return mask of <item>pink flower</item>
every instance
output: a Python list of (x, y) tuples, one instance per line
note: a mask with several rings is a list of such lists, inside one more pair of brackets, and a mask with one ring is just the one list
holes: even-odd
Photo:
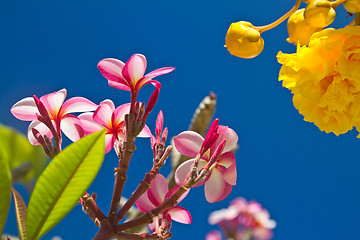
[(270, 215), (266, 209), (262, 208), (261, 204), (254, 201), (247, 202), (244, 198), (238, 197), (231, 202), (228, 208), (219, 210), (211, 213), (209, 217), (209, 223), (219, 225), (227, 237), (236, 236), (241, 239), (250, 231), (252, 236), (254, 240), (267, 240), (272, 238), (273, 234), (272, 229), (276, 226), (276, 222), (270, 219)]
[[(68, 113), (88, 111), (94, 111), (97, 107), (97, 105), (83, 97), (73, 97), (64, 102), (67, 94), (66, 88), (62, 90), (42, 96), (40, 100), (52, 122), (57, 133), (60, 137), (61, 135), (60, 128), (68, 138), (73, 141), (76, 141), (82, 137), (83, 133), (79, 119), (75, 116)], [(43, 115), (39, 110), (34, 99), (37, 96), (24, 98), (11, 107), (11, 113), (17, 118), (24, 121), (32, 121), (28, 129), (28, 137), (31, 144), (35, 145), (39, 145), (39, 143), (34, 136), (32, 130), (34, 127), (41, 135), (45, 135), (52, 139), (53, 135), (48, 127), (43, 123), (38, 120), (38, 117)]]
[[(169, 191), (167, 182), (164, 176), (160, 174), (157, 174), (150, 184), (150, 188), (136, 201), (136, 205), (140, 211), (145, 213), (153, 209), (161, 204), (177, 190), (178, 186), (175, 187)], [(189, 212), (185, 209), (179, 206), (175, 206), (166, 210), (161, 214), (160, 218), (167, 220), (173, 220), (181, 223), (190, 224), (191, 222), (191, 216)], [(185, 193), (178, 201), (180, 202), (186, 195)], [(154, 225), (150, 225), (150, 226), (154, 232)]]
[[(181, 164), (175, 172), (175, 179), (177, 184), (183, 184), (187, 178), (192, 168), (195, 161), (194, 158), (200, 155), (201, 158), (198, 166), (198, 170), (205, 167), (209, 167), (209, 163), (211, 165), (209, 169), (212, 173), (201, 183), (205, 183), (205, 196), (208, 202), (216, 202), (224, 199), (231, 191), (233, 185), (236, 185), (236, 165), (234, 153), (229, 152), (237, 146), (238, 135), (233, 130), (226, 126), (217, 125), (217, 120), (215, 120), (209, 130), (205, 139), (198, 133), (191, 131), (184, 131), (174, 138), (174, 144), (177, 150), (182, 154), (193, 158)], [(215, 160), (215, 164), (211, 162)], [(221, 146), (224, 149), (221, 151)]]
[[(108, 99), (101, 102), (99, 106), (94, 113), (84, 113), (78, 116), (81, 121), (81, 124), (84, 130), (85, 135), (95, 132), (106, 128), (107, 130), (105, 137), (105, 152), (108, 153), (114, 146), (115, 141), (120, 139), (125, 136), (125, 123), (124, 119), (125, 115), (129, 113), (130, 104), (124, 104), (120, 106), (115, 109), (114, 103)], [(151, 133), (148, 127), (145, 125), (144, 129), (140, 132), (139, 137), (150, 137)]]
[(168, 67), (160, 68), (149, 73), (144, 76), (147, 64), (145, 56), (140, 54), (134, 54), (125, 64), (121, 61), (117, 59), (111, 58), (104, 59), (99, 62), (98, 67), (103, 76), (108, 80), (108, 84), (112, 87), (137, 93), (141, 87), (151, 82), (156, 88), (160, 88), (161, 84), (157, 81), (152, 79), (152, 78), (169, 73), (176, 68)]

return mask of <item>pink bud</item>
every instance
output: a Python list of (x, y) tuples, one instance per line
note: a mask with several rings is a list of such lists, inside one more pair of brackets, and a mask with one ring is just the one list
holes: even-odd
[(164, 144), (165, 144), (168, 134), (168, 128), (166, 127), (163, 131), (161, 139), (161, 143)]
[(155, 89), (150, 98), (147, 104), (143, 118), (143, 122), (145, 122), (147, 117), (149, 114), (153, 109), (157, 101), (159, 94), (160, 89), (159, 88), (155, 88)]

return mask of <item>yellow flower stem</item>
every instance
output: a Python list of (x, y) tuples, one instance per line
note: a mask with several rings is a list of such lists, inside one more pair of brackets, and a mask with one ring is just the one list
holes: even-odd
[(255, 27), (255, 29), (259, 31), (260, 34), (277, 26), (285, 20), (299, 8), (301, 1), (302, 0), (296, 0), (296, 2), (292, 9), (277, 20), (272, 23), (269, 24), (264, 26), (259, 27)]
[(333, 2), (331, 2), (331, 6), (334, 10), (335, 9), (341, 4), (346, 1), (344, 0), (337, 0)]
[(355, 17), (354, 18), (355, 22), (355, 26), (360, 26), (360, 12), (356, 13), (355, 12)]

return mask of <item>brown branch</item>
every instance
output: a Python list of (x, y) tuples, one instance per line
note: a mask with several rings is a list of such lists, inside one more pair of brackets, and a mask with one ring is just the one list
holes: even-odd
[(116, 233), (118, 233), (130, 228), (140, 225), (145, 224), (151, 223), (153, 217), (174, 206), (178, 203), (178, 199), (192, 186), (192, 183), (186, 183), (180, 187), (172, 196), (168, 198), (161, 204), (157, 207), (137, 218), (121, 224), (117, 225), (114, 229)]
[(120, 210), (117, 214), (117, 220), (118, 222), (122, 220), (125, 215), (138, 199), (150, 186), (151, 181), (152, 181), (159, 172), (159, 170), (164, 164), (171, 152), (173, 147), (172, 146), (168, 146), (162, 156), (160, 160), (157, 161), (156, 162), (154, 158), (154, 163), (152, 168), (150, 172), (145, 174), (144, 178), (140, 183), (137, 188), (128, 200)]

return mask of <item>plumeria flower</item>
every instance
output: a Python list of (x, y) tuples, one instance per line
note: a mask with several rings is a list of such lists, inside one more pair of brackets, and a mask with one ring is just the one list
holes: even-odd
[[(91, 133), (96, 132), (105, 128), (107, 129), (105, 137), (105, 152), (108, 153), (114, 146), (115, 141), (120, 139), (125, 136), (125, 123), (124, 119), (125, 115), (129, 113), (130, 104), (124, 104), (116, 108), (111, 100), (108, 99), (101, 102), (99, 106), (94, 113), (84, 113), (78, 116), (84, 129), (84, 134), (87, 135)], [(146, 125), (140, 133), (138, 137), (150, 137), (151, 135), (150, 129)]]
[[(168, 185), (167, 181), (163, 175), (157, 174), (150, 184), (150, 188), (136, 201), (136, 205), (141, 212), (145, 213), (150, 211), (158, 206), (162, 203), (174, 193), (179, 188), (176, 186), (169, 191)], [(169, 225), (171, 220), (186, 224), (191, 224), (191, 216), (189, 212), (185, 209), (179, 206), (174, 206), (164, 211), (159, 217), (164, 220), (168, 221)], [(154, 231), (157, 221), (154, 221), (154, 223), (148, 226)], [(183, 194), (183, 195), (178, 201), (180, 202), (187, 194)]]
[(166, 67), (157, 69), (149, 73), (144, 76), (147, 64), (145, 56), (140, 54), (134, 54), (125, 64), (121, 61), (117, 59), (111, 58), (104, 59), (99, 62), (98, 67), (103, 76), (108, 80), (108, 84), (112, 87), (117, 88), (123, 90), (131, 91), (137, 94), (140, 88), (149, 83), (152, 83), (156, 88), (160, 88), (161, 84), (157, 81), (152, 79), (155, 77), (169, 73), (175, 69), (171, 67)]
[[(184, 131), (174, 138), (174, 145), (179, 152), (184, 155), (193, 158), (179, 165), (175, 173), (175, 180), (178, 185), (183, 184), (188, 177), (190, 172), (193, 167), (197, 157), (200, 155), (201, 158), (197, 167), (199, 171), (202, 168), (207, 167), (211, 164), (209, 169), (211, 172), (201, 184), (205, 183), (205, 196), (208, 202), (216, 202), (224, 199), (231, 191), (233, 185), (236, 185), (236, 170), (235, 155), (230, 151), (237, 147), (238, 136), (233, 130), (226, 126), (217, 125), (218, 119), (216, 119), (210, 128), (205, 139), (199, 134), (193, 131)], [(215, 163), (211, 163), (215, 159), (216, 159)]]
[[(276, 226), (276, 222), (270, 219), (270, 216), (267, 210), (262, 207), (260, 203), (253, 201), (246, 201), (243, 197), (238, 197), (233, 200), (228, 208), (215, 211), (211, 213), (208, 220), (210, 224), (214, 225), (215, 224), (219, 225), (224, 234), (227, 238), (232, 238), (235, 236), (236, 239), (249, 239), (244, 235), (250, 235), (255, 240), (267, 240), (272, 238), (273, 234), (272, 229)], [(217, 238), (207, 238), (207, 240), (215, 239)]]
[(85, 98), (81, 97), (73, 97), (64, 102), (67, 94), (66, 88), (62, 90), (42, 96), (39, 100), (36, 96), (24, 98), (11, 107), (11, 113), (17, 118), (24, 121), (32, 121), (28, 129), (28, 137), (31, 144), (36, 145), (40, 144), (33, 134), (33, 128), (42, 135), (50, 138), (54, 137), (50, 130), (45, 124), (38, 120), (39, 116), (43, 116), (45, 114), (40, 113), (35, 101), (35, 99), (41, 103), (41, 106), (45, 107), (45, 111), (53, 124), (57, 134), (61, 137), (60, 128), (68, 138), (73, 141), (79, 140), (83, 134), (83, 130), (80, 126), (79, 118), (69, 113), (93, 111), (97, 108), (96, 104)]

